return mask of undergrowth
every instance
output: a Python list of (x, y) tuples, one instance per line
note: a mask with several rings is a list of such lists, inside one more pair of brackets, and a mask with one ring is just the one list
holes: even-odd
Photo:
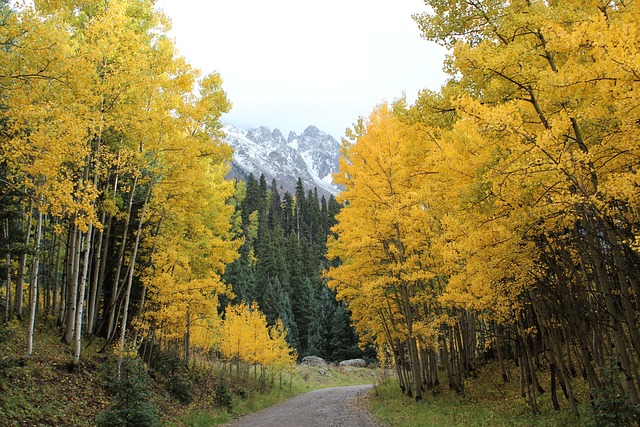
[(567, 403), (558, 411), (554, 411), (549, 392), (536, 397), (541, 410), (539, 414), (533, 415), (526, 401), (519, 394), (518, 380), (514, 366), (510, 382), (503, 384), (498, 364), (489, 364), (477, 370), (475, 378), (469, 378), (465, 384), (466, 389), (463, 396), (447, 389), (445, 374), (442, 374), (441, 385), (434, 390), (423, 394), (423, 401), (417, 402), (401, 393), (397, 381), (391, 380), (377, 386), (369, 404), (372, 414), (389, 426), (416, 427), (433, 426), (522, 427), (526, 426), (555, 427), (576, 427), (583, 426), (591, 415), (588, 396), (583, 385), (576, 387), (580, 402), (579, 408), (580, 416), (576, 417)]

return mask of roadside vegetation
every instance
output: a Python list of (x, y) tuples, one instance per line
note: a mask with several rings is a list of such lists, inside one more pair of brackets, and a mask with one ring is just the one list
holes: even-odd
[[(214, 365), (194, 364), (187, 369), (176, 359), (166, 355), (163, 368), (158, 362), (151, 368), (138, 358), (124, 357), (121, 367), (121, 379), (117, 379), (118, 359), (111, 354), (97, 353), (103, 343), (99, 338), (95, 340), (83, 351), (85, 356), (77, 368), (73, 369), (69, 358), (72, 350), (61, 343), (54, 327), (42, 324), (38, 326), (41, 344), (30, 358), (9, 356), (26, 352), (26, 327), (15, 321), (0, 328), (0, 426), (46, 425), (77, 426), (116, 425), (115, 420), (123, 418), (123, 410), (127, 408), (132, 415), (128, 422), (120, 425), (214, 426), (280, 402), (290, 397), (319, 388), (372, 383), (376, 382), (375, 371), (367, 368), (321, 367), (295, 365), (275, 373), (273, 383), (260, 383), (255, 381), (252, 369), (248, 376), (239, 380), (234, 375), (225, 376), (226, 365), (221, 363)], [(132, 405), (122, 404), (127, 398), (136, 402)]]
[[(369, 400), (369, 408), (373, 415), (387, 425), (407, 427), (430, 426), (599, 426), (632, 425), (629, 406), (615, 406), (625, 400), (618, 395), (609, 396), (608, 402), (613, 408), (605, 419), (593, 412), (585, 383), (576, 387), (579, 417), (566, 405), (554, 412), (550, 392), (537, 396), (541, 414), (532, 415), (526, 399), (520, 396), (516, 365), (507, 366), (507, 371), (512, 381), (502, 383), (500, 367), (495, 363), (488, 363), (477, 370), (474, 377), (467, 380), (464, 395), (451, 391), (445, 383), (437, 386), (419, 402), (400, 393), (396, 374), (390, 370), (333, 366), (316, 367), (297, 364), (274, 374), (274, 381), (267, 384), (256, 382), (252, 371), (243, 379), (225, 375), (229, 366), (224, 364), (211, 365), (195, 364), (187, 369), (169, 355), (163, 359), (164, 366), (149, 367), (138, 358), (123, 358), (121, 380), (116, 375), (118, 360), (115, 356), (97, 352), (104, 343), (98, 338), (85, 349), (83, 361), (74, 371), (68, 357), (72, 350), (61, 343), (55, 329), (45, 324), (38, 327), (43, 346), (30, 358), (12, 358), (10, 354), (24, 354), (26, 328), (15, 321), (0, 329), (0, 426), (46, 425), (102, 426), (113, 425), (124, 410), (129, 410), (131, 419), (128, 425), (215, 426), (281, 402), (291, 397), (320, 388), (376, 383)], [(127, 399), (135, 401), (133, 406), (122, 404)]]
[(519, 395), (517, 382), (501, 383), (499, 366), (489, 365), (479, 371), (477, 378), (467, 381), (467, 387), (463, 396), (445, 387), (437, 387), (433, 393), (425, 393), (422, 400), (418, 402), (399, 393), (397, 380), (393, 379), (376, 386), (370, 400), (370, 410), (374, 416), (389, 426), (415, 427), (466, 426), (517, 427), (532, 426), (549, 427), (554, 426), (575, 427), (588, 425), (593, 416), (588, 404), (579, 406), (580, 418), (576, 417), (568, 407), (554, 412), (549, 394), (540, 398), (539, 403), (542, 410), (540, 414), (532, 415), (526, 400)]

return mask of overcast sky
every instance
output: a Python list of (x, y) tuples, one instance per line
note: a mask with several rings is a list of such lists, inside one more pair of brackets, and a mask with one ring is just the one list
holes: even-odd
[(171, 32), (181, 53), (192, 65), (206, 73), (217, 71), (222, 75), (224, 88), (233, 104), (233, 110), (223, 117), (223, 121), (245, 128), (261, 126), (280, 129), (286, 137), (290, 130), (299, 134), (309, 125), (314, 125), (338, 139), (361, 116), (366, 116), (376, 105), (385, 100), (391, 102), (405, 93), (411, 103), (421, 88), (438, 89), (446, 81), (442, 69), (444, 50), (420, 38), (418, 28), (410, 15), (427, 10), (421, 0), (158, 0), (156, 4), (171, 18), (173, 28)]

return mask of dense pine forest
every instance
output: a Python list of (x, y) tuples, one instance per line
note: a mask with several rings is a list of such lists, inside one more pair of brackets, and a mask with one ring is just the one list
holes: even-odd
[(233, 284), (233, 291), (238, 300), (258, 303), (269, 324), (274, 324), (279, 318), (287, 331), (287, 340), (301, 358), (308, 355), (316, 355), (333, 362), (364, 356), (358, 346), (358, 340), (350, 321), (350, 314), (343, 303), (336, 302), (334, 292), (327, 287), (323, 272), (330, 266), (326, 256), (326, 243), (340, 206), (334, 196), (318, 198), (317, 189), (306, 192), (300, 179), (294, 195), (285, 192), (281, 198), (275, 179), (268, 186), (263, 175), (258, 181), (250, 174), (236, 212), (238, 237), (243, 243), (239, 250), (240, 257), (228, 266), (223, 277), (227, 283)]
[[(25, 331), (24, 353), (0, 354), (0, 386), (43, 349), (43, 329), (53, 329), (69, 353), (64, 364), (70, 372), (80, 372), (86, 351), (99, 352), (109, 360), (112, 404), (100, 419), (103, 426), (119, 420), (118, 406), (131, 401), (121, 390), (133, 390), (141, 401), (148, 375), (173, 375), (213, 363), (234, 381), (253, 379), (257, 389), (275, 385), (277, 376), (307, 354), (333, 361), (362, 356), (395, 370), (400, 391), (417, 401), (446, 390), (461, 397), (480, 370), (490, 365), (497, 373), (490, 383), (515, 384), (532, 417), (544, 411), (566, 411), (597, 425), (638, 425), (640, 414), (640, 143), (640, 5), (635, 1), (426, 1), (433, 13), (414, 17), (423, 37), (451, 49), (445, 67), (451, 78), (438, 92), (424, 90), (411, 106), (404, 99), (382, 104), (356, 122), (343, 141), (341, 164), (334, 180), (345, 190), (328, 200), (298, 184), (295, 195), (280, 191), (278, 183), (252, 176), (245, 182), (227, 181), (232, 152), (222, 141), (220, 117), (231, 108), (218, 73), (203, 76), (180, 57), (167, 35), (168, 23), (151, 0), (38, 0), (24, 9), (0, 0), (0, 306), (2, 310), (1, 345), (16, 328)], [(191, 400), (178, 376), (166, 382), (177, 399)], [(141, 425), (155, 425), (158, 416), (140, 407)], [(217, 381), (222, 406), (226, 405), (225, 379)]]

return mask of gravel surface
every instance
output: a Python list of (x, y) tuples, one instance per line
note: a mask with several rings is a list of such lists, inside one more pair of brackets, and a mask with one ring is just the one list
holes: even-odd
[(367, 394), (374, 385), (363, 385), (331, 388), (316, 390), (290, 399), (280, 404), (241, 418), (225, 426), (228, 427), (251, 427), (255, 426), (266, 427), (270, 426), (279, 427), (383, 427), (376, 419), (367, 412)]

